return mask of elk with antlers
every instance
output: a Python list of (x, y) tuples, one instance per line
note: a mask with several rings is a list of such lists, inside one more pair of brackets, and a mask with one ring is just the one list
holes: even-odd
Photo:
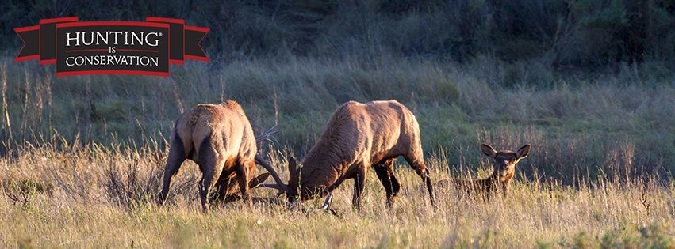
[(298, 168), (297, 162), (293, 158), (289, 159), (290, 179), (288, 185), (276, 186), (286, 191), (290, 202), (295, 202), (299, 198), (303, 201), (316, 197), (326, 197), (346, 179), (354, 179), (355, 183), (352, 203), (354, 207), (359, 208), (365, 185), (366, 175), (369, 168), (373, 167), (386, 190), (387, 207), (391, 207), (400, 188), (398, 181), (393, 173), (393, 163), (397, 157), (402, 156), (425, 182), (433, 205), (434, 201), (431, 180), (424, 161), (421, 143), (419, 126), (413, 113), (403, 105), (393, 99), (388, 101), (374, 101), (363, 104), (355, 101), (350, 101), (340, 106), (332, 115), (320, 138), (305, 156), (302, 168)]
[(163, 187), (158, 199), (159, 203), (163, 204), (167, 198), (172, 176), (176, 174), (184, 160), (190, 159), (197, 163), (202, 174), (199, 184), (199, 191), (202, 207), (204, 211), (208, 210), (208, 202), (207, 198), (214, 179), (218, 177), (215, 185), (217, 189), (216, 197), (223, 198), (233, 195), (231, 180), (236, 178), (241, 196), (245, 201), (250, 201), (249, 188), (255, 186), (264, 180), (270, 174), (263, 174), (257, 178), (253, 177), (257, 171), (256, 164), (256, 141), (249, 121), (240, 105), (236, 101), (229, 100), (219, 104), (200, 104), (183, 114), (176, 120), (163, 180)]

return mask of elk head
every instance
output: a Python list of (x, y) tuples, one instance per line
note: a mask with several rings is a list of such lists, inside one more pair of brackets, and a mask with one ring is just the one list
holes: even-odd
[(515, 169), (516, 165), (521, 159), (526, 157), (528, 154), (531, 146), (528, 144), (523, 146), (515, 152), (508, 150), (497, 151), (494, 148), (487, 144), (481, 144), (481, 152), (488, 157), (493, 159), (493, 166), (494, 170), (493, 174), (493, 178), (498, 179), (499, 182), (504, 183), (508, 183), (512, 179), (515, 174)]
[(304, 191), (304, 193), (301, 193), (300, 188), (300, 168), (297, 163), (294, 157), (290, 157), (288, 161), (289, 173), (289, 179), (288, 184), (283, 183), (276, 172), (274, 172), (273, 168), (266, 163), (261, 162), (257, 162), (264, 166), (271, 174), (275, 180), (276, 183), (272, 184), (261, 184), (258, 186), (272, 188), (279, 190), (278, 195), (285, 194), (289, 202), (292, 203), (297, 202), (304, 199), (308, 199), (311, 195), (312, 191)]

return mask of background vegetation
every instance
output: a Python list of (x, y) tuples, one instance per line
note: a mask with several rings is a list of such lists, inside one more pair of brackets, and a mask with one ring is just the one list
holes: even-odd
[[(647, 63), (650, 70), (661, 73), (667, 69), (672, 70), (675, 47), (675, 2), (671, 0), (647, 0), (643, 1), (613, 0), (518, 0), (503, 1), (483, 0), (425, 0), (363, 1), (283, 0), (271, 1), (249, 0), (230, 1), (172, 0), (158, 4), (154, 1), (123, 1), (43, 0), (23, 1), (12, 0), (4, 2), (0, 10), (0, 48), (17, 48), (20, 44), (12, 28), (37, 24), (40, 19), (64, 16), (77, 16), (82, 20), (144, 20), (147, 15), (186, 19), (186, 23), (211, 28), (211, 33), (203, 42), (211, 59), (226, 62), (236, 58), (286, 57), (290, 54), (315, 57), (326, 56), (333, 58), (364, 58), (380, 57), (382, 53), (447, 61), (470, 61), (480, 55), (487, 55), (507, 62), (542, 62), (555, 71), (583, 70), (620, 71), (622, 64)], [(535, 82), (539, 85), (551, 82)]]
[[(66, 246), (87, 244), (92, 238), (113, 246), (223, 246), (227, 245), (275, 247), (435, 247), (443, 245), (524, 247), (541, 246), (672, 247), (674, 207), (672, 173), (675, 169), (675, 62), (675, 2), (666, 0), (632, 1), (604, 0), (420, 1), (167, 1), (164, 5), (149, 1), (9, 1), (0, 5), (0, 97), (0, 182), (6, 198), (0, 200), (3, 224), (16, 224), (0, 231), (0, 241), (6, 245)], [(435, 179), (457, 176), (483, 177), (492, 172), (477, 148), (484, 141), (500, 148), (516, 149), (527, 142), (534, 145), (529, 157), (519, 164), (515, 196), (486, 203), (442, 194), (446, 208), (432, 212), (416, 191), (407, 190), (395, 211), (385, 212), (382, 189), (370, 178), (367, 209), (360, 213), (351, 212), (346, 201), (351, 188), (344, 185), (335, 207), (343, 212), (343, 219), (321, 214), (305, 215), (259, 204), (254, 210), (228, 204), (208, 215), (198, 214), (195, 185), (200, 173), (192, 163), (185, 164), (173, 188), (170, 209), (157, 208), (150, 202), (157, 190), (175, 117), (198, 103), (213, 103), (232, 98), (241, 103), (258, 134), (275, 125), (280, 131), (259, 147), (283, 172), (288, 154), (301, 158), (313, 144), (336, 106), (348, 100), (396, 99), (412, 109), (420, 123), (424, 149)], [(38, 24), (40, 19), (76, 15), (82, 20), (143, 20), (147, 15), (187, 19), (185, 23), (212, 29), (202, 43), (212, 61), (171, 67), (171, 78), (132, 76), (83, 76), (55, 78), (53, 66), (40, 66), (35, 62), (12, 62), (21, 45), (11, 28)], [(405, 186), (415, 189), (420, 181), (401, 165)], [(105, 239), (104, 231), (118, 231), (125, 236)], [(273, 241), (260, 234), (288, 234)], [(349, 239), (355, 233), (361, 240)]]
[[(496, 83), (509, 77), (512, 65), (485, 59), (466, 64), (444, 63), (415, 59), (397, 58), (362, 60), (289, 57), (284, 60), (250, 60), (232, 61), (217, 68), (201, 63), (191, 63), (172, 69), (172, 79), (126, 76), (86, 76), (54, 78), (52, 68), (6, 61), (6, 105), (3, 114), (3, 153), (10, 154), (15, 149), (30, 144), (57, 143), (62, 139), (78, 146), (96, 143), (106, 146), (121, 145), (135, 147), (156, 141), (162, 150), (167, 146), (174, 120), (182, 111), (199, 103), (213, 103), (232, 98), (242, 103), (258, 134), (277, 124), (279, 132), (272, 137), (274, 148), (289, 148), (300, 159), (319, 136), (329, 116), (338, 105), (351, 99), (364, 102), (375, 99), (396, 99), (412, 109), (421, 125), (423, 144), (427, 155), (447, 155), (449, 170), (475, 169), (481, 156), (477, 145), (486, 141), (500, 148), (516, 149), (524, 143), (533, 144), (533, 151), (528, 159), (521, 163), (520, 171), (528, 175), (539, 173), (543, 178), (554, 177), (569, 185), (580, 175), (589, 180), (602, 176), (621, 175), (623, 180), (650, 175), (662, 176), (669, 180), (675, 158), (675, 90), (670, 82), (649, 83), (635, 69), (627, 68), (619, 74), (586, 79), (555, 80), (554, 86), (544, 88), (519, 84), (513, 87), (506, 87)], [(516, 77), (547, 77), (548, 70), (539, 68), (518, 68)]]

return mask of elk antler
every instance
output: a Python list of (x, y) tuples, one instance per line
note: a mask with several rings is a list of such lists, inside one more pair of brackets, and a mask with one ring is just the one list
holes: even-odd
[(261, 187), (275, 188), (281, 192), (285, 193), (286, 192), (288, 188), (286, 184), (282, 181), (278, 174), (270, 164), (259, 155), (256, 155), (255, 158), (256, 163), (264, 167), (272, 176), (276, 183), (277, 184), (265, 184), (265, 183), (258, 185)]
[(273, 126), (262, 133), (256, 138), (256, 142), (269, 141), (270, 141), (270, 137), (275, 134), (278, 130), (276, 125)]
[[(270, 164), (264, 159), (260, 155), (256, 155), (255, 158), (256, 163), (264, 167), (272, 176), (276, 183), (277, 184), (270, 184), (262, 183), (257, 186), (277, 189), (280, 193), (279, 194), (287, 192), (287, 186), (281, 179), (278, 174)], [(264, 132), (257, 136), (256, 142), (266, 141), (270, 141), (270, 137), (275, 134), (278, 130), (276, 125), (268, 129)]]

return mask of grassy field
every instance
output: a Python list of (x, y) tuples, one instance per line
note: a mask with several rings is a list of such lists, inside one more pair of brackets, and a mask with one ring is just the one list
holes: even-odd
[(225, 99), (233, 99), (241, 103), (257, 134), (277, 124), (279, 132), (271, 138), (275, 148), (289, 148), (300, 157), (311, 147), (335, 108), (348, 100), (367, 101), (378, 99), (396, 99), (414, 112), (421, 127), (423, 146), (427, 155), (447, 155), (449, 169), (476, 168), (480, 156), (476, 147), (481, 143), (489, 143), (499, 148), (516, 148), (526, 143), (533, 144), (533, 153), (520, 169), (529, 176), (538, 173), (545, 177), (554, 177), (569, 185), (581, 177), (592, 179), (611, 176), (636, 177), (651, 175), (668, 178), (675, 169), (675, 130), (675, 88), (672, 80), (657, 78), (636, 66), (627, 66), (617, 75), (561, 75), (552, 72), (538, 62), (507, 64), (483, 57), (466, 64), (447, 63), (383, 56), (379, 58), (359, 59), (304, 58), (291, 56), (285, 59), (247, 60), (206, 64), (192, 63), (173, 68), (171, 79), (134, 76), (84, 76), (57, 78), (53, 77), (53, 68), (28, 63), (18, 64), (5, 59), (2, 97), (7, 104), (0, 107), (2, 112), (0, 152), (11, 151), (13, 147), (28, 144), (53, 144), (55, 136), (82, 147), (93, 142), (108, 147), (120, 146), (132, 148), (155, 143), (163, 149), (170, 137), (174, 119), (183, 111), (199, 103), (217, 103)]
[[(151, 247), (188, 248), (215, 247), (238, 248), (361, 248), (366, 247), (389, 248), (442, 248), (465, 247), (512, 248), (516, 247), (611, 248), (674, 248), (675, 186), (661, 184), (651, 180), (621, 184), (605, 180), (576, 188), (521, 180), (515, 183), (514, 190), (507, 199), (495, 198), (488, 202), (457, 194), (452, 190), (441, 190), (439, 208), (434, 210), (421, 190), (421, 180), (410, 170), (402, 168), (398, 171), (404, 189), (393, 210), (384, 209), (384, 192), (374, 174), (370, 174), (362, 211), (358, 212), (351, 210), (351, 180), (336, 192), (333, 206), (339, 216), (320, 211), (306, 213), (260, 202), (251, 208), (240, 203), (220, 204), (207, 214), (201, 213), (197, 196), (196, 180), (200, 175), (195, 164), (187, 163), (175, 178), (168, 206), (159, 208), (152, 201), (159, 187), (164, 158), (154, 158), (151, 148), (133, 151), (92, 146), (76, 150), (57, 151), (50, 147), (32, 148), (20, 152), (18, 157), (0, 161), (3, 178), (3, 196), (0, 200), (1, 215), (0, 242), (1, 247)], [(441, 168), (447, 157), (430, 157), (429, 162), (433, 168)], [(286, 160), (280, 155), (273, 155), (273, 165), (283, 166)], [(266, 197), (274, 195), (260, 188), (254, 195)], [(448, 177), (446, 172), (437, 171), (432, 175), (438, 179)], [(318, 207), (319, 203), (311, 202), (304, 204), (309, 208)], [(283, 167), (278, 169), (286, 179), (288, 173)]]
[[(172, 69), (172, 78), (124, 76), (86, 76), (54, 78), (53, 68), (27, 63), (19, 64), (3, 57), (0, 79), (2, 84), (0, 163), (1, 207), (0, 247), (195, 247), (330, 248), (376, 247), (387, 248), (492, 247), (675, 248), (675, 198), (671, 172), (675, 169), (675, 89), (672, 80), (645, 73), (639, 66), (625, 66), (615, 75), (559, 75), (537, 62), (505, 64), (481, 57), (462, 65), (414, 59), (383, 56), (379, 58), (342, 59), (293, 57), (263, 60), (245, 59), (222, 63), (190, 63)], [(462, 197), (451, 191), (440, 194), (441, 206), (434, 210), (420, 191), (421, 180), (404, 165), (396, 170), (406, 188), (392, 211), (384, 209), (384, 192), (373, 171), (369, 176), (363, 211), (350, 210), (351, 180), (337, 191), (334, 206), (340, 217), (321, 212), (304, 213), (262, 203), (250, 208), (237, 203), (221, 205), (207, 215), (200, 212), (196, 185), (200, 174), (194, 163), (186, 162), (173, 184), (167, 207), (157, 207), (153, 201), (159, 189), (173, 121), (179, 113), (198, 103), (213, 103), (232, 98), (241, 103), (258, 134), (277, 124), (279, 132), (259, 146), (287, 180), (286, 159), (289, 154), (301, 158), (318, 137), (332, 110), (347, 100), (397, 99), (415, 113), (421, 127), (423, 144), (434, 179), (471, 176), (486, 177), (491, 172), (487, 160), (477, 151), (480, 143), (492, 143), (496, 148), (515, 149), (527, 142), (533, 146), (529, 157), (520, 163), (513, 192), (507, 199), (495, 198), (489, 202)], [(258, 189), (255, 196), (270, 197), (274, 194)], [(308, 202), (307, 208), (320, 204)]]

